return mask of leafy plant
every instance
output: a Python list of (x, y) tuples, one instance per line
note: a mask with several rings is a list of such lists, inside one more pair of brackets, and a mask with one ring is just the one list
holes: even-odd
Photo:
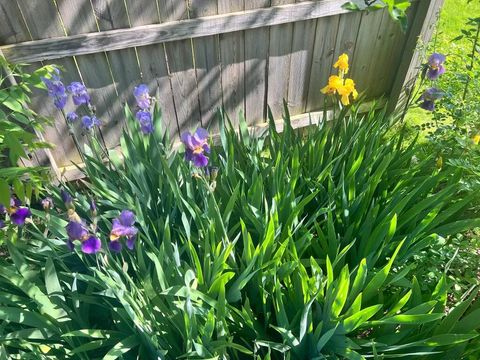
[(50, 121), (34, 112), (29, 107), (30, 100), (29, 95), (33, 87), (40, 87), (41, 82), (40, 77), (48, 71), (49, 67), (43, 67), (30, 74), (24, 72), (22, 66), (8, 64), (4, 58), (0, 56), (0, 64), (9, 74), (0, 77), (0, 161), (1, 165), (0, 172), (0, 203), (8, 204), (10, 200), (10, 187), (12, 187), (15, 194), (23, 201), (29, 201), (33, 192), (39, 192), (48, 177), (48, 169), (40, 166), (31, 166), (25, 167), (20, 164), (29, 165), (30, 158), (37, 150), (51, 147), (41, 137), (41, 133)]
[(342, 5), (342, 8), (352, 11), (364, 11), (362, 10), (372, 11), (387, 8), (391, 18), (399, 23), (404, 33), (408, 27), (407, 15), (406, 13), (411, 4), (411, 0), (364, 0), (362, 5), (360, 1), (352, 2), (354, 1), (349, 1)]
[[(277, 132), (271, 116), (269, 130), (261, 136), (252, 136), (243, 119), (236, 132), (223, 113), (219, 146), (212, 147), (207, 168), (197, 168), (172, 149), (157, 107), (153, 112), (153, 132), (144, 133), (129, 109), (125, 109), (128, 126), (121, 139), (122, 156), (111, 150), (107, 159), (101, 146), (93, 135), (85, 155), (85, 181), (82, 188), (71, 189), (75, 199), (46, 213), (34, 209), (35, 223), (26, 227), (31, 239), (19, 238), (14, 248), (10, 245), (12, 262), (0, 266), (0, 317), (3, 321), (1, 343), (3, 353), (13, 358), (116, 358), (265, 359), (379, 358), (451, 355), (474, 352), (479, 329), (476, 290), (445, 316), (448, 285), (443, 275), (432, 293), (423, 292), (416, 278), (400, 265), (436, 240), (438, 234), (446, 236), (479, 223), (479, 219), (459, 220), (455, 217), (470, 201), (457, 196), (454, 171), (431, 171), (427, 161), (413, 162), (414, 144), (403, 146), (401, 133), (387, 138), (391, 124), (383, 111), (363, 113), (343, 108), (333, 121), (308, 128), (302, 135), (294, 131), (286, 108), (282, 134)], [(110, 252), (104, 239), (113, 235), (112, 222), (124, 208), (134, 210), (139, 230), (134, 251)], [(102, 250), (93, 255), (68, 250), (67, 218), (77, 216), (94, 225), (96, 234), (102, 241)], [(62, 203), (59, 189), (50, 188), (55, 204)], [(92, 196), (96, 202), (95, 212), (89, 209)]]

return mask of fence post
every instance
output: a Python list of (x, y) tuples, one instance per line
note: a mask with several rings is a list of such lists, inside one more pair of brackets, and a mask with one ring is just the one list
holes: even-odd
[(427, 43), (430, 41), (440, 10), (445, 0), (420, 0), (410, 27), (408, 38), (405, 44), (401, 61), (394, 81), (390, 93), (390, 97), (387, 111), (390, 113), (404, 105), (409, 98), (410, 91), (413, 91), (420, 68), (422, 57), (421, 51), (417, 49), (417, 42)]

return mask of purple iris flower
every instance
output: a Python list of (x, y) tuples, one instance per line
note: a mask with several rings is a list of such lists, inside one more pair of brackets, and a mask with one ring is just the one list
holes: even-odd
[(151, 103), (151, 99), (149, 95), (149, 90), (147, 85), (143, 84), (140, 85), (134, 88), (134, 96), (139, 107), (144, 110), (148, 110), (150, 107)]
[(110, 241), (109, 246), (110, 250), (113, 252), (117, 253), (121, 252), (122, 248), (122, 245), (120, 241), (116, 240), (112, 241)]
[(89, 104), (90, 102), (90, 97), (85, 86), (82, 83), (78, 82), (72, 82), (67, 88), (68, 92), (72, 93), (72, 98), (75, 105)]
[(74, 122), (78, 119), (79, 116), (78, 115), (76, 112), (73, 111), (68, 113), (67, 114), (66, 116), (68, 121), (73, 123)]
[(67, 246), (72, 251), (74, 248), (73, 240), (79, 240), (82, 242), (81, 249), (83, 253), (90, 254), (98, 252), (101, 248), (101, 243), (100, 239), (93, 235), (90, 235), (84, 223), (79, 222), (75, 221), (71, 221), (66, 225), (66, 230), (68, 235)]
[(22, 207), (18, 208), (12, 208), (10, 211), (10, 219), (15, 225), (19, 226), (23, 226), (26, 220), (26, 218), (31, 216), (31, 214), (30, 209), (29, 209), (25, 207)]
[(0, 202), (0, 215), (1, 215), (5, 214), (7, 210), (6, 211), (6, 207), (2, 204)]
[(92, 254), (98, 252), (101, 248), (101, 243), (100, 239), (93, 235), (83, 242), (81, 248), (83, 253), (88, 254)]
[(5, 222), (4, 221), (0, 219), (0, 229), (4, 228), (5, 226)]
[(443, 96), (443, 92), (441, 90), (432, 87), (425, 90), (423, 94), (420, 97), (418, 101), (422, 101), (422, 102), (419, 106), (419, 107), (428, 111), (433, 111), (435, 108), (435, 100), (439, 99)]
[(95, 127), (93, 126), (100, 126), (101, 124), (100, 120), (98, 119), (94, 116), (90, 117), (91, 116), (83, 116), (82, 119), (82, 127), (86, 130), (91, 130)]
[(446, 60), (446, 56), (442, 54), (438, 53), (434, 53), (429, 57), (428, 64), (427, 78), (431, 80), (436, 80), (441, 75), (445, 73), (445, 68), (443, 65)]
[(60, 110), (64, 108), (66, 104), (68, 96), (67, 96), (65, 87), (61, 80), (59, 76), (61, 72), (55, 68), (54, 73), (50, 73), (50, 78), (42, 77), (41, 79), (47, 88), (49, 96), (54, 99), (54, 105)]
[(149, 134), (153, 132), (153, 127), (152, 116), (150, 112), (144, 110), (140, 110), (136, 113), (136, 117), (140, 124), (141, 131), (145, 134)]
[(65, 94), (55, 97), (54, 102), (54, 106), (58, 109), (60, 110), (64, 108), (67, 102), (68, 97), (66, 96), (68, 95)]
[(208, 132), (202, 128), (198, 128), (193, 135), (189, 132), (186, 132), (181, 135), (181, 140), (185, 146), (185, 160), (193, 162), (195, 166), (200, 167), (204, 167), (208, 165), (208, 159), (203, 153), (210, 153), (210, 148), (208, 144)]
[(41, 204), (44, 210), (47, 211), (53, 208), (54, 206), (53, 199), (51, 197), (47, 197), (41, 200)]
[(75, 221), (71, 221), (67, 224), (66, 229), (70, 241), (76, 240), (85, 241), (88, 237), (88, 231), (84, 224)]
[(128, 210), (123, 210), (119, 216), (119, 217), (114, 219), (112, 223), (112, 228), (110, 234), (110, 242), (109, 246), (112, 251), (119, 252), (122, 247), (118, 240), (122, 237), (126, 237), (126, 244), (129, 249), (133, 249), (136, 237), (138, 230), (134, 225), (135, 221), (135, 216), (133, 212)]

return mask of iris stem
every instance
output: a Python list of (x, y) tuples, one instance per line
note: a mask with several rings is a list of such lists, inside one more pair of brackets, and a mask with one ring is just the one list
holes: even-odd
[(70, 136), (71, 136), (82, 160), (83, 161), (85, 161), (85, 158), (82, 149), (78, 140), (76, 136), (73, 128), (69, 122), (66, 116), (64, 109), (60, 109), (61, 112), (65, 122), (68, 128)]
[[(470, 61), (469, 70), (472, 70), (473, 68), (475, 56), (476, 48), (478, 44), (480, 33), (480, 22), (477, 22), (477, 29), (475, 39), (473, 43), (471, 55), (470, 53)], [(465, 101), (466, 95), (467, 97), (468, 89), (471, 81), (471, 77), (472, 76), (468, 75), (463, 94), (462, 98), (462, 102)]]

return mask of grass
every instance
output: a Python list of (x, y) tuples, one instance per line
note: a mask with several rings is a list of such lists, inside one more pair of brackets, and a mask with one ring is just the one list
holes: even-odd
[[(475, 0), (468, 2), (468, 0), (446, 0), (441, 11), (439, 20), (437, 25), (437, 29), (431, 42), (427, 48), (427, 54), (433, 52), (439, 52), (447, 55), (447, 62), (446, 66), (448, 71), (453, 61), (457, 62), (453, 57), (464, 52), (469, 51), (469, 45), (465, 40), (455, 41), (451, 41), (456, 37), (461, 34), (461, 30), (465, 25), (468, 18), (480, 14), (480, 2)], [(430, 113), (422, 109), (416, 107), (409, 110), (406, 117), (406, 121), (409, 127), (413, 129), (417, 126), (421, 126), (432, 121)], [(428, 126), (421, 130), (419, 141), (423, 142), (427, 133), (431, 130)]]

